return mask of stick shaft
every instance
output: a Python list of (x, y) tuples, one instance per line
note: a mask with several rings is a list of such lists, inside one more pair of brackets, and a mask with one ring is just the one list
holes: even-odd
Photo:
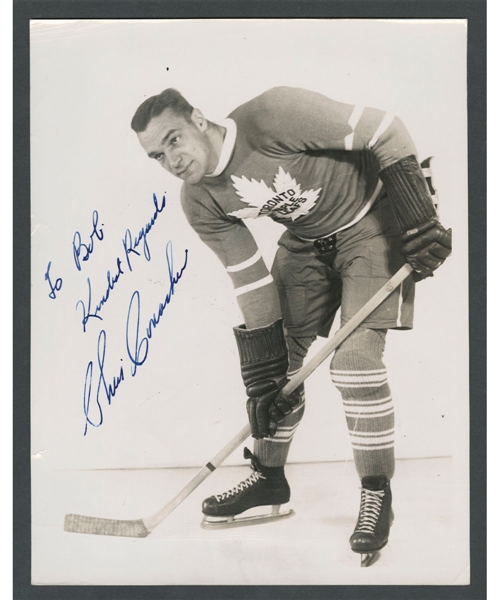
[(326, 343), (324, 347), (293, 376), (283, 389), (283, 393), (290, 393), (298, 387), (339, 345), (392, 293), (412, 272), (412, 268), (409, 264), (405, 264), (379, 291), (375, 293), (369, 301)]
[[(405, 264), (326, 344), (312, 359), (305, 364), (297, 374), (293, 376), (283, 389), (284, 393), (291, 393), (382, 303), (410, 274), (412, 270), (411, 265)], [(143, 520), (145, 525), (150, 531), (159, 524), (207, 478), (231, 454), (248, 438), (251, 432), (250, 425), (248, 424), (221, 449), (170, 502), (154, 515)]]
[(180, 504), (207, 478), (208, 478), (213, 471), (248, 438), (251, 432), (250, 425), (248, 424), (219, 451), (206, 465), (201, 468), (192, 480), (188, 482), (184, 488), (165, 506), (152, 516), (144, 519), (144, 524), (150, 531), (160, 523)]

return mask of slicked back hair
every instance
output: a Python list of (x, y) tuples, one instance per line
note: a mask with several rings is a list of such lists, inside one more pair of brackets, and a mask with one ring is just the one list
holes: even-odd
[(183, 116), (188, 122), (193, 112), (193, 107), (175, 88), (168, 88), (157, 95), (150, 97), (141, 104), (136, 111), (131, 123), (131, 128), (137, 133), (145, 131), (150, 121), (155, 117), (159, 115), (166, 109), (172, 110), (176, 115)]

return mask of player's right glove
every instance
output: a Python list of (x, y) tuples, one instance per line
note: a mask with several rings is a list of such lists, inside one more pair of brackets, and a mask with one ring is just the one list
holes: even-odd
[(436, 210), (430, 195), (428, 186), (420, 166), (412, 154), (400, 160), (381, 171), (380, 176), (399, 222), (403, 232), (401, 239), (401, 252), (414, 270), (414, 279), (417, 281), (433, 275), (433, 271), (437, 269), (451, 253), (452, 245), (452, 230), (444, 228), (439, 221)]
[(252, 329), (247, 329), (244, 325), (234, 328), (234, 332), (239, 352), (242, 377), (245, 385), (248, 398), (247, 403), (247, 412), (253, 438), (262, 438), (274, 435), (278, 424), (301, 402), (300, 392), (295, 391), (290, 394), (283, 394), (281, 390), (287, 381), (288, 357), (288, 350), (284, 335), (282, 318), (267, 327)]

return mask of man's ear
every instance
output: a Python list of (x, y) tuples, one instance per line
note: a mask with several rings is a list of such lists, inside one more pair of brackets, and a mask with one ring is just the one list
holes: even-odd
[(206, 119), (200, 110), (195, 108), (192, 113), (191, 115), (191, 119), (196, 126), (201, 130), (199, 131), (204, 131), (207, 129), (208, 123)]

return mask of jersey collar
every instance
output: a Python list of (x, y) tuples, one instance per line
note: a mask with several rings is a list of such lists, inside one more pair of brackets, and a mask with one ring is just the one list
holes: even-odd
[(215, 169), (212, 173), (206, 175), (206, 177), (217, 177), (225, 170), (231, 158), (235, 143), (236, 138), (237, 128), (235, 121), (233, 119), (227, 118), (217, 124), (227, 129), (218, 163)]

